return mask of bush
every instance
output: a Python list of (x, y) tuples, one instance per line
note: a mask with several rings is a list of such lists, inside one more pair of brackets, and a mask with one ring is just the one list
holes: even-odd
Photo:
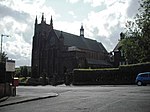
[(116, 78), (116, 74), (118, 74), (118, 70), (120, 69), (116, 68), (110, 68), (112, 69), (108, 68), (110, 69), (81, 69), (83, 70), (79, 69), (80, 70), (76, 69), (74, 70), (73, 77), (73, 84), (115, 84), (117, 76)]
[(118, 68), (114, 68), (98, 69), (74, 69), (73, 78), (73, 84), (133, 84), (135, 83), (135, 79), (138, 73), (143, 72), (149, 71), (150, 69), (150, 62), (148, 63), (144, 63), (133, 65), (129, 65), (121, 66)]
[(28, 79), (29, 81), (30, 77), (20, 77), (19, 80), (19, 85), (27, 85)]
[(121, 80), (123, 84), (134, 84), (135, 83), (135, 79), (138, 73), (145, 72), (146, 72), (150, 70), (150, 62), (146, 62), (148, 63), (143, 63), (128, 65), (120, 66), (119, 68), (120, 82)]

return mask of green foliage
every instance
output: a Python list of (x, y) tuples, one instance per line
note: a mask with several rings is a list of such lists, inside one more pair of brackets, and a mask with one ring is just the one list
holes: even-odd
[(139, 52), (140, 50), (138, 44), (136, 42), (135, 38), (125, 38), (127, 39), (123, 39), (122, 42), (122, 48), (124, 52), (125, 57), (129, 64), (137, 63), (141, 62), (139, 61), (140, 55), (141, 52)]
[(149, 37), (150, 31), (150, 0), (141, 0), (139, 11), (139, 12), (134, 19), (134, 21), (128, 21), (126, 24), (127, 30), (126, 28), (125, 38), (121, 40), (122, 44), (122, 49), (124, 50), (125, 56), (129, 63), (134, 63), (145, 62), (150, 61), (150, 35)]
[(29, 81), (30, 77), (20, 77), (19, 80), (19, 85), (27, 85), (28, 79)]
[(20, 77), (20, 76), (21, 72), (20, 74), (21, 69), (19, 68), (15, 68), (15, 77)]
[(75, 72), (75, 70), (84, 71), (91, 71), (104, 70), (118, 70), (118, 68), (98, 68), (96, 69), (74, 69)]
[(25, 77), (27, 77), (28, 73), (27, 66), (23, 66), (19, 68), (21, 68), (21, 75)]
[(15, 68), (15, 76), (18, 77), (31, 77), (31, 68), (28, 66), (20, 66), (22, 67)]
[(0, 54), (1, 62), (4, 62), (5, 64), (7, 57), (6, 58), (7, 54), (4, 52), (3, 52), (1, 53)]
[(135, 83), (135, 79), (138, 73), (145, 72), (149, 71), (150, 69), (150, 62), (146, 63), (134, 64), (131, 65), (121, 66), (119, 68), (99, 69), (75, 69), (73, 75), (73, 84), (133, 84)]
[(117, 83), (116, 80), (117, 82), (116, 78), (117, 80), (117, 75), (115, 74), (118, 74), (119, 68), (111, 68), (113, 69), (109, 68), (110, 69), (105, 68), (107, 69), (75, 69), (73, 75), (73, 84), (113, 84)]
[(26, 83), (27, 82), (27, 78), (23, 77), (20, 77), (19, 79), (19, 83)]

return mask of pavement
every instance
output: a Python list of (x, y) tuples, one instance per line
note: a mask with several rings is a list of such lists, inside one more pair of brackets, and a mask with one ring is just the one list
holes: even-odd
[[(4, 101), (0, 103), (1, 107), (0, 108), (0, 112), (26, 112), (30, 111), (35, 112), (66, 112), (119, 112), (150, 112), (150, 87), (149, 85), (145, 86), (127, 85), (100, 85), (80, 86), (67, 86), (63, 85), (57, 86), (53, 86), (47, 85), (49, 86), (21, 86), (17, 87), (17, 96), (15, 97), (10, 97)], [(59, 95), (60, 96), (56, 97), (44, 99), (46, 96), (51, 97), (51, 93), (53, 94), (58, 93)], [(32, 99), (27, 99), (27, 98), (31, 98)], [(43, 100), (39, 100), (39, 99), (43, 99)], [(15, 102), (11, 101), (15, 100)], [(43, 97), (41, 98), (38, 97)], [(25, 99), (23, 100), (20, 99)], [(6, 105), (11, 105), (9, 106)]]
[(17, 104), (22, 103), (33, 101), (38, 100), (49, 98), (56, 97), (59, 95), (56, 93), (39, 93), (41, 94), (38, 93), (34, 94), (30, 93), (32, 94), (29, 93), (27, 94), (17, 94), (16, 96), (4, 97), (0, 99), (0, 107), (4, 107), (5, 106)]

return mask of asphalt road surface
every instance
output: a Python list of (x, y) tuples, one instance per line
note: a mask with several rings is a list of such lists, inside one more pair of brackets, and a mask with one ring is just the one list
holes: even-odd
[(0, 112), (150, 112), (150, 86), (141, 86), (141, 87), (134, 85), (119, 85), (115, 86), (111, 85), (105, 86), (70, 86), (60, 85), (62, 86), (57, 86), (55, 87), (51, 86), (47, 86), (41, 87), (43, 86), (31, 87), (18, 87), (18, 94), (25, 94), (29, 91), (35, 93), (35, 92), (44, 93), (54, 92), (59, 94), (59, 96), (40, 100), (23, 103), (8, 106), (4, 107), (0, 107)]

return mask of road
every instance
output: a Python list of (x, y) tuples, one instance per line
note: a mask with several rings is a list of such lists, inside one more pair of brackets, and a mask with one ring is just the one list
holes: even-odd
[(43, 93), (55, 92), (59, 94), (59, 96), (57, 97), (50, 98), (34, 101), (18, 104), (8, 106), (4, 107), (0, 107), (0, 112), (150, 112), (150, 86), (141, 86), (141, 87), (134, 85), (123, 85), (115, 86), (111, 85), (105, 86), (70, 86), (60, 85), (62, 86), (57, 86), (55, 87), (51, 86), (47, 86), (41, 87), (43, 86), (31, 87), (19, 87), (18, 90), (19, 95), (20, 93), (24, 94), (28, 93), (28, 91), (36, 92)]

